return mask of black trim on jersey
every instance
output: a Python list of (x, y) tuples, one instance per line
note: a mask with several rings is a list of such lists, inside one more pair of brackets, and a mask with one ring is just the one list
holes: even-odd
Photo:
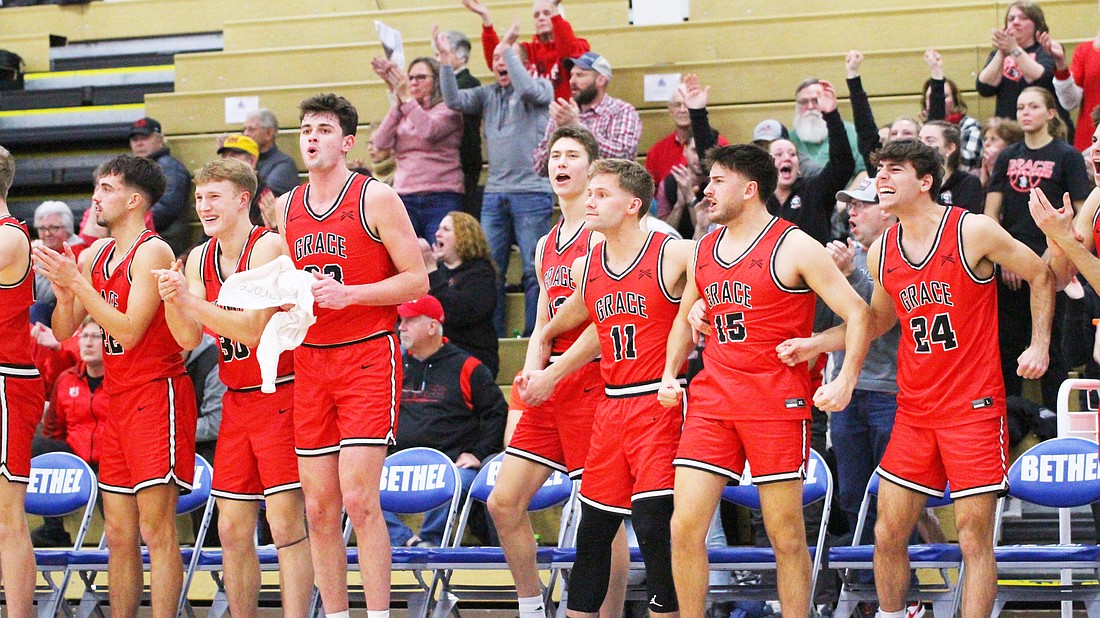
[(887, 249), (890, 237), (890, 233), (891, 229), (895, 229), (897, 225), (886, 228), (880, 237), (880, 251), (878, 269), (878, 283), (885, 291), (885, 280), (884, 278)]
[(663, 276), (663, 262), (664, 252), (668, 242), (673, 239), (667, 235), (662, 241), (658, 254), (657, 263), (657, 278), (660, 290), (667, 300), (675, 304), (679, 304), (681, 297), (674, 297), (666, 288)]
[(758, 235), (742, 253), (731, 262), (727, 262), (720, 257), (718, 247), (728, 228), (724, 226), (720, 227), (716, 232), (718, 236), (715, 241), (712, 252), (714, 258), (720, 267), (728, 270), (739, 263), (753, 251), (779, 219), (774, 216), (771, 221), (762, 229)]
[(200, 277), (202, 278), (204, 285), (218, 275), (209, 273), (207, 268), (208, 254), (210, 247), (216, 240), (211, 239), (203, 244), (200, 253)]
[(283, 233), (285, 234), (289, 219), (290, 210), (297, 192), (303, 185), (297, 185), (288, 192), (284, 208)]
[(8, 378), (25, 379), (33, 379), (41, 377), (37, 366), (30, 364), (12, 364), (0, 363), (0, 375)]
[(134, 258), (139, 247), (151, 238), (160, 238), (155, 233), (147, 229), (140, 234), (138, 238), (131, 247), (126, 256), (123, 257), (123, 261), (129, 259), (126, 270), (127, 281), (132, 284), (132, 267)]
[[(113, 255), (117, 242), (112, 237), (108, 242), (103, 245), (93, 260), (93, 273), (96, 268), (100, 269), (105, 281), (110, 279), (110, 274), (108, 271), (108, 265), (110, 260)], [(102, 263), (100, 261), (102, 257)]]
[(345, 342), (330, 344), (322, 344), (302, 343), (301, 346), (303, 347), (323, 349), (331, 348), (335, 348), (353, 345), (389, 336), (395, 334), (394, 331), (385, 330), (374, 333), (363, 338)]
[(1099, 221), (1100, 223), (1100, 205), (1094, 212), (1092, 224), (1093, 226), (1093, 230), (1094, 236), (1096, 233), (1096, 228)]
[(333, 203), (325, 213), (319, 215), (313, 212), (309, 205), (310, 187), (309, 183), (306, 184), (303, 194), (303, 208), (309, 215), (317, 221), (322, 221), (335, 212), (346, 196), (352, 185), (354, 180), (360, 174), (352, 172), (346, 181), (341, 191)]
[[(232, 275), (242, 271), (242, 260), (246, 271), (250, 261), (251, 253), (256, 243), (264, 234), (252, 238), (259, 226), (253, 226), (250, 230), (244, 246), (235, 266)], [(219, 239), (211, 239), (214, 246), (214, 253), (213, 257), (214, 273), (220, 283), (224, 284), (225, 278), (221, 271), (220, 262), (220, 258), (222, 254), (221, 244)]]
[(649, 232), (646, 240), (643, 246), (636, 256), (633, 262), (620, 274), (616, 274), (612, 273), (608, 266), (606, 257), (607, 245), (605, 241), (602, 251), (601, 266), (605, 274), (615, 281), (620, 281), (634, 269), (639, 264), (643, 257), (647, 252), (656, 232)]
[(560, 234), (564, 219), (562, 219), (556, 224), (552, 230), (554, 234), (554, 250), (556, 254), (561, 255), (571, 247), (573, 243), (577, 241), (585, 229), (584, 224), (581, 225), (572, 236), (565, 242), (564, 246), (559, 246)]
[(931, 260), (936, 253), (942, 239), (942, 236), (948, 222), (951, 207), (946, 207), (937, 231), (935, 239), (929, 251), (919, 264), (913, 264), (905, 254), (902, 242), (902, 234), (903, 230), (899, 222), (897, 229), (897, 240), (898, 252), (903, 262), (916, 270), (922, 270)]
[[(633, 383), (623, 384), (605, 384), (605, 396), (608, 398), (630, 398), (653, 394), (659, 390), (663, 378), (656, 379)], [(681, 375), (676, 377), (678, 382), (682, 387), (687, 386), (687, 380), (685, 376)]]
[[(598, 256), (601, 261), (603, 260), (603, 249), (598, 253), (593, 251), (589, 251), (585, 263), (585, 267), (578, 285), (578, 289), (581, 295), (581, 299), (587, 303), (586, 292), (588, 277), (593, 260)], [(601, 263), (601, 270), (603, 267)]]
[(359, 209), (359, 213), (361, 225), (368, 237), (377, 242), (382, 244), (382, 240), (379, 233), (371, 230), (367, 224), (366, 213), (366, 191), (368, 186), (371, 181), (376, 180), (372, 177), (368, 176), (361, 188)]
[(987, 284), (993, 282), (995, 277), (995, 268), (986, 279), (981, 278), (972, 270), (965, 255), (963, 240), (963, 223), (966, 216), (971, 213), (964, 211), (959, 218), (957, 226), (957, 241), (959, 257), (960, 261), (969, 277), (975, 282), (979, 284)]
[[(0, 284), (0, 289), (12, 289), (16, 288), (24, 283), (32, 271), (32, 260), (29, 251), (31, 247), (31, 240), (29, 232), (20, 221), (11, 215), (0, 218), (3, 222), (0, 226), (7, 226), (14, 227), (25, 236), (28, 242), (27, 268), (18, 281), (12, 284)], [(36, 301), (38, 299), (32, 295)]]
[(790, 288), (784, 285), (776, 272), (776, 259), (780, 248), (787, 235), (799, 228), (792, 226), (783, 231), (773, 247), (769, 261), (769, 272), (774, 284), (782, 291), (793, 294), (803, 294), (810, 293), (814, 290), (808, 287), (802, 288)]

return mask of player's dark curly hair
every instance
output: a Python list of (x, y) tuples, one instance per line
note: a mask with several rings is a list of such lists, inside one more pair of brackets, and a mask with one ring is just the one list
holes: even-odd
[(932, 175), (933, 183), (929, 192), (933, 197), (938, 196), (943, 180), (943, 158), (939, 151), (916, 139), (901, 139), (890, 141), (872, 156), (872, 164), (877, 167), (885, 163), (908, 163), (912, 165), (918, 179), (928, 175)]
[(302, 101), (299, 106), (300, 112), (299, 121), (303, 120), (307, 113), (331, 113), (336, 117), (345, 136), (356, 134), (359, 119), (357, 111), (353, 104), (344, 97), (331, 93), (323, 93), (308, 98)]
[(775, 191), (778, 179), (778, 173), (771, 155), (760, 147), (752, 144), (739, 144), (712, 148), (707, 154), (704, 163), (704, 169), (710, 169), (717, 164), (728, 170), (733, 171), (747, 180), (756, 183), (759, 197), (762, 201), (766, 201)]
[(145, 207), (149, 208), (160, 200), (166, 189), (167, 180), (159, 165), (150, 159), (125, 154), (118, 156), (102, 165), (98, 171), (98, 177), (113, 175), (120, 176), (124, 185), (142, 194), (147, 202)]

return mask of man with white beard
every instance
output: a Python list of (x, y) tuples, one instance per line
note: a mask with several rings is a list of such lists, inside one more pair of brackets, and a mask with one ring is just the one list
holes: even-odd
[[(796, 146), (801, 164), (805, 168), (825, 166), (829, 159), (829, 132), (819, 103), (824, 83), (819, 79), (811, 77), (802, 81), (796, 89), (796, 105), (792, 127), (791, 142)], [(865, 169), (865, 163), (859, 152), (856, 132), (853, 123), (844, 121), (844, 130), (855, 159), (855, 167), (852, 176)]]

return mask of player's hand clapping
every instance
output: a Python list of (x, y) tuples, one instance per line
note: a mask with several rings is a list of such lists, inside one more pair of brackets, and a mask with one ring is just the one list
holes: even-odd
[(69, 290), (82, 276), (74, 255), (69, 246), (66, 242), (63, 246), (64, 254), (59, 253), (43, 245), (34, 247), (32, 251), (35, 271), (47, 278), (54, 287)]
[(157, 279), (159, 293), (163, 301), (180, 305), (185, 305), (191, 300), (192, 296), (189, 292), (188, 284), (182, 270), (182, 260), (176, 260), (170, 269), (156, 269), (151, 272)]

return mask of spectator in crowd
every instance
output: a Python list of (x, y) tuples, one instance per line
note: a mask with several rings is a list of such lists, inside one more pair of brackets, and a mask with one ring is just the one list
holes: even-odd
[(828, 140), (832, 142), (826, 164), (820, 172), (805, 174), (801, 172), (799, 151), (794, 140), (775, 140), (768, 147), (778, 171), (778, 180), (775, 193), (767, 198), (768, 211), (774, 215), (792, 222), (823, 245), (831, 239), (830, 229), (836, 194), (845, 188), (857, 163), (846, 135), (846, 126), (837, 108), (836, 92), (828, 82), (818, 82), (814, 90), (813, 112), (820, 113), (828, 131)]
[(871, 163), (873, 153), (877, 152), (890, 138), (890, 125), (879, 128), (875, 122), (868, 95), (863, 86), (860, 70), (864, 57), (860, 50), (850, 50), (846, 55), (845, 61), (847, 84), (857, 139), (857, 152), (865, 164), (865, 168), (859, 168), (857, 163), (856, 173), (863, 171), (871, 178), (878, 172)]
[[(660, 187), (676, 166), (682, 167), (688, 164), (687, 151), (692, 132), (690, 114), (678, 88), (672, 95), (668, 104), (669, 114), (674, 126), (673, 132), (658, 141), (647, 151), (645, 164), (647, 169)], [(728, 145), (728, 141), (724, 137), (718, 136), (718, 145)], [(699, 159), (696, 153), (695, 160)], [(754, 131), (754, 142), (756, 137)]]
[(773, 119), (766, 119), (758, 123), (754, 128), (752, 136), (752, 143), (766, 150), (771, 142), (777, 139), (790, 139), (789, 130), (777, 120)]
[[(838, 504), (848, 521), (849, 529), (854, 531), (866, 484), (880, 462), (890, 437), (897, 408), (897, 352), (901, 329), (896, 323), (888, 332), (872, 341), (852, 395), (851, 403), (843, 410), (830, 416), (829, 429), (836, 456)], [(847, 205), (852, 242), (831, 241), (825, 248), (852, 286), (866, 302), (870, 301), (877, 273), (870, 272), (867, 263), (867, 250), (896, 219), (879, 206), (875, 181), (869, 178), (862, 181), (857, 188), (836, 193), (836, 199)], [(815, 324), (815, 330), (823, 330), (843, 323), (835, 313), (825, 307)], [(875, 515), (873, 508), (868, 514), (868, 523), (864, 528), (861, 543), (872, 543)], [(835, 379), (845, 355), (842, 351), (830, 353), (833, 370), (831, 379)], [(795, 341), (812, 349), (815, 338)]]
[[(258, 182), (254, 197), (252, 195), (249, 211), (249, 219), (253, 225), (276, 229), (276, 197), (272, 191), (261, 178), (257, 176)], [(255, 171), (259, 156), (258, 144), (250, 137), (240, 134), (231, 134), (224, 139), (216, 152), (223, 158), (231, 158), (239, 160), (247, 164)]]
[[(1055, 60), (1039, 41), (1038, 36), (1049, 32), (1043, 11), (1038, 5), (1028, 0), (1022, 0), (1011, 3), (1006, 13), (1004, 28), (992, 30), (992, 51), (976, 80), (977, 92), (984, 97), (996, 97), (995, 115), (1011, 119), (1016, 117), (1016, 105), (1019, 95), (1028, 87), (1040, 87), (1055, 95), (1054, 82)], [(1073, 130), (1069, 113), (1055, 102), (1055, 108), (1065, 126), (1069, 140), (1073, 141)]]
[(441, 219), (450, 211), (463, 209), (464, 180), (459, 151), (463, 127), (462, 115), (444, 104), (440, 87), (440, 64), (434, 58), (420, 57), (410, 62), (407, 74), (390, 61), (376, 57), (372, 62), (373, 69), (388, 85), (391, 95), (391, 105), (389, 111), (370, 139), (378, 149), (393, 149), (397, 164), (393, 187), (402, 198), (417, 236), (424, 239), (432, 239)]
[[(537, 77), (549, 79), (554, 86), (555, 98), (567, 99), (571, 96), (570, 69), (562, 64), (565, 59), (580, 56), (591, 49), (586, 40), (576, 37), (571, 26), (560, 13), (561, 0), (536, 0), (534, 5), (535, 35), (531, 42), (521, 44), (526, 54), (526, 64), (529, 71)], [(482, 37), (483, 50), (487, 65), (493, 70), (496, 47), (501, 41), (493, 26), (487, 2), (483, 0), (463, 0), (464, 6), (481, 17), (483, 26)], [(517, 18), (505, 35), (503, 42), (510, 47), (517, 41), (519, 33), (519, 23)]]
[(1003, 149), (1024, 140), (1024, 132), (1018, 123), (1014, 120), (1010, 120), (997, 117), (991, 117), (982, 124), (982, 164), (978, 175), (984, 189), (988, 189), (989, 180), (998, 156)]
[(1089, 147), (1096, 125), (1092, 118), (1092, 112), (1100, 102), (1100, 33), (1095, 37), (1076, 46), (1071, 64), (1067, 65), (1065, 51), (1062, 45), (1051, 37), (1048, 31), (1038, 35), (1039, 42), (1043, 49), (1055, 59), (1054, 84), (1060, 106), (1067, 110), (1079, 109), (1078, 117), (1073, 144), (1080, 152)]
[[(525, 334), (534, 327), (538, 290), (534, 261), (535, 247), (539, 238), (549, 229), (553, 206), (549, 179), (533, 170), (533, 153), (541, 138), (548, 119), (548, 110), (553, 98), (552, 86), (548, 80), (531, 77), (523, 68), (520, 48), (500, 43), (495, 51), (493, 69), (496, 76), (496, 83), (460, 91), (446, 61), (441, 74), (443, 95), (448, 106), (464, 113), (476, 111), (484, 118), (485, 138), (488, 145), (489, 170), (481, 213), (481, 221), (489, 241), (492, 259), (498, 268), (494, 323), (496, 336), (504, 336), (504, 288), (512, 244), (518, 244), (523, 265), (523, 285), (525, 296)], [(436, 44), (445, 59), (451, 54), (448, 41), (437, 33)], [(495, 375), (497, 364), (486, 361)]]
[(977, 168), (980, 162), (982, 141), (980, 124), (978, 120), (968, 115), (968, 109), (960, 94), (956, 83), (949, 79), (945, 79), (942, 56), (934, 50), (925, 51), (924, 59), (930, 70), (930, 78), (926, 81), (922, 90), (924, 94), (922, 114), (922, 119), (926, 121), (944, 120), (959, 127), (961, 134), (960, 158), (958, 168), (965, 173)]
[(635, 108), (627, 102), (608, 95), (607, 89), (612, 77), (612, 67), (604, 57), (594, 52), (588, 52), (577, 58), (567, 58), (563, 64), (570, 72), (571, 99), (560, 98), (550, 104), (550, 120), (535, 155), (535, 170), (541, 174), (547, 173), (549, 138), (558, 127), (570, 125), (582, 125), (596, 136), (600, 149), (600, 157), (635, 160), (641, 133), (641, 120)]
[(260, 109), (247, 114), (242, 133), (256, 142), (259, 152), (256, 167), (260, 181), (269, 188), (277, 198), (299, 184), (297, 166), (291, 156), (281, 151), (276, 144), (276, 138), (278, 131), (278, 122), (274, 113), (267, 109)]
[(396, 168), (396, 160), (391, 149), (382, 149), (377, 147), (372, 141), (368, 141), (367, 146), (368, 154), (370, 161), (368, 168), (371, 176), (380, 181), (392, 187)]
[(191, 234), (187, 218), (191, 189), (191, 176), (182, 162), (171, 156), (170, 150), (165, 141), (160, 122), (152, 118), (144, 117), (134, 122), (130, 129), (129, 136), (131, 152), (134, 156), (147, 158), (157, 163), (167, 180), (167, 186), (162, 196), (150, 209), (146, 215), (146, 226), (153, 230), (169, 244), (176, 255), (180, 255), (188, 248)]
[[(210, 462), (214, 461), (215, 450), (222, 417), (222, 399), (227, 389), (220, 379), (219, 374), (218, 358), (221, 352), (214, 337), (209, 333), (203, 333), (201, 341), (193, 350), (182, 352), (186, 370), (193, 384), (198, 414), (195, 437), (196, 443), (195, 452)], [(210, 522), (205, 544), (209, 546), (220, 546), (217, 511)], [(191, 513), (193, 529), (196, 533), (203, 515), (201, 510)]]
[(921, 129), (919, 136), (922, 142), (938, 150), (943, 157), (944, 163), (943, 181), (936, 199), (940, 203), (947, 206), (957, 206), (976, 214), (984, 213), (984, 193), (979, 179), (975, 176), (958, 169), (961, 158), (961, 132), (955, 124), (940, 120), (927, 122)]
[[(1002, 224), (1011, 235), (1042, 256), (1048, 249), (1047, 239), (1031, 215), (1028, 204), (1032, 190), (1039, 187), (1047, 196), (1060, 196), (1068, 192), (1077, 212), (1093, 187), (1082, 157), (1072, 146), (1064, 141), (1064, 130), (1052, 93), (1042, 87), (1028, 87), (1020, 94), (1016, 117), (1024, 133), (1024, 140), (1007, 147), (998, 155), (989, 184), (984, 213)], [(1002, 367), (1007, 395), (1021, 395), (1022, 382), (1016, 371), (1017, 358), (1031, 343), (1031, 312), (1028, 289), (1018, 274), (1000, 268), (998, 282), (998, 311)], [(1052, 332), (1049, 368), (1042, 378), (1042, 404), (1056, 410), (1057, 391), (1068, 370), (1057, 343), (1060, 339), (1063, 302), (1059, 294)]]
[[(692, 239), (696, 229), (696, 219), (695, 204), (703, 199), (704, 177), (702, 163), (695, 147), (694, 139), (689, 136), (687, 143), (683, 144), (681, 157), (685, 162), (673, 165), (664, 179), (658, 183), (658, 190), (656, 194), (656, 219), (666, 224), (671, 230), (660, 230), (675, 237)], [(656, 229), (650, 224), (649, 229)]]
[[(32, 446), (32, 456), (59, 451), (74, 453), (98, 471), (101, 437), (106, 425), (108, 394), (99, 390), (104, 375), (102, 333), (100, 326), (89, 316), (83, 320), (79, 336), (79, 365), (63, 371), (55, 383), (43, 421), (41, 435), (35, 437)], [(72, 542), (61, 517), (46, 517), (42, 525), (31, 531), (32, 544), (37, 547), (72, 547)]]
[(494, 312), (498, 298), (498, 278), (490, 258), (490, 247), (482, 230), (476, 219), (466, 213), (452, 211), (443, 219), (437, 232), (431, 260), (425, 263), (429, 274), (430, 294), (441, 304), (447, 319), (443, 332), (449, 342), (483, 362), (495, 380), (499, 369), (499, 341), (493, 323)]
[[(397, 448), (428, 447), (442, 451), (458, 465), (465, 496), (484, 461), (503, 448), (503, 436), (508, 410), (501, 391), (484, 365), (478, 360), (447, 341), (443, 334), (446, 319), (442, 304), (430, 294), (417, 300), (404, 303), (398, 308), (404, 369), (396, 442)], [(419, 534), (415, 534), (392, 513), (385, 514), (392, 544), (396, 546), (439, 545), (447, 522), (447, 505), (427, 513)]]
[(911, 117), (904, 116), (896, 118), (891, 125), (889, 138), (890, 140), (911, 139), (917, 139), (921, 128), (921, 122)]
[[(830, 158), (831, 141), (833, 134), (827, 125), (819, 103), (825, 82), (813, 77), (805, 79), (796, 89), (795, 98), (796, 105), (790, 141), (798, 152), (800, 164), (808, 170), (808, 162), (820, 167), (824, 167)], [(843, 121), (844, 134), (848, 141), (848, 150), (854, 154), (855, 166), (850, 174), (854, 177), (857, 172), (865, 169), (865, 163), (859, 154), (857, 135), (853, 124)]]
[[(74, 215), (72, 210), (64, 201), (44, 201), (34, 211), (34, 227), (37, 237), (36, 244), (40, 243), (58, 252), (63, 252), (63, 245), (67, 243), (77, 259), (87, 245), (81, 237), (73, 233)], [(35, 273), (35, 302), (30, 309), (31, 323), (41, 323), (48, 327), (51, 323), (52, 313), (56, 300), (52, 287), (46, 277)]]
[[(479, 219), (482, 205), (482, 194), (479, 185), (483, 162), (481, 128), (482, 114), (481, 110), (463, 113), (463, 132), (459, 150), (464, 180), (464, 211)], [(442, 68), (451, 67), (458, 89), (466, 90), (481, 86), (480, 80), (472, 75), (467, 67), (472, 47), (467, 35), (455, 30), (449, 30), (442, 33), (447, 42), (451, 53), (445, 57), (440, 47), (436, 44), (437, 58)], [(433, 39), (438, 38), (438, 30), (433, 28)]]

